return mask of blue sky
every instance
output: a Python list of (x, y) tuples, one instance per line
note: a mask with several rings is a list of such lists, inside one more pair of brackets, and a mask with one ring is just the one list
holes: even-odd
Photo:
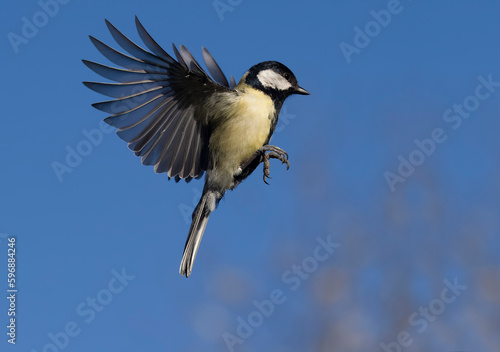
[[(498, 351), (500, 343), (493, 327), (498, 324), (500, 284), (499, 149), (500, 67), (498, 3), (487, 1), (322, 1), (275, 3), (260, 1), (181, 2), (127, 1), (32, 1), (5, 3), (0, 25), (4, 90), (1, 129), (0, 233), (16, 236), (18, 253), (18, 333), (15, 347), (1, 334), (0, 349), (29, 351), (219, 351), (223, 350), (328, 351), (381, 351), (408, 343), (404, 351)], [(82, 81), (102, 80), (81, 63), (81, 58), (107, 63), (88, 38), (89, 34), (117, 48), (104, 23), (106, 18), (134, 41), (140, 42), (133, 23), (136, 14), (153, 37), (171, 54), (171, 43), (183, 44), (201, 61), (201, 46), (208, 48), (226, 74), (239, 79), (248, 68), (261, 61), (278, 60), (291, 68), (310, 96), (294, 96), (287, 101), (272, 142), (290, 153), (291, 169), (272, 161), (270, 186), (263, 184), (260, 168), (233, 192), (229, 192), (211, 217), (191, 276), (187, 281), (177, 273), (189, 224), (186, 220), (197, 201), (204, 182), (175, 183), (145, 167), (109, 128), (98, 131), (105, 114), (92, 108), (89, 104), (106, 99), (82, 85)], [(255, 302), (272, 301), (275, 289), (287, 297), (244, 338), (238, 335), (239, 317), (246, 321), (256, 309)], [(409, 320), (413, 313), (430, 306), (434, 318), (423, 331)], [(455, 280), (467, 288), (450, 303), (443, 303), (442, 292)], [(339, 245), (323, 262), (313, 255), (321, 241), (333, 241)], [(306, 279), (290, 273), (294, 265), (310, 268)], [(7, 241), (0, 236), (0, 261), (6, 263)], [(0, 302), (0, 323), (7, 324), (7, 301)], [(72, 169), (58, 177), (53, 168), (56, 161)], [(226, 332), (241, 339), (228, 348)], [(301, 284), (295, 291), (286, 278), (294, 277)], [(71, 150), (80, 150), (80, 158), (66, 160)], [(406, 330), (412, 342), (397, 339)]]

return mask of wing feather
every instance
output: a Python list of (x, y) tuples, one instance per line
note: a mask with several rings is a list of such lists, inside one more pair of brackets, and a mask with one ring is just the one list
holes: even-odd
[(202, 52), (204, 60), (209, 72), (215, 80), (217, 82), (222, 85), (226, 87), (230, 87), (229, 86), (227, 79), (217, 63), (209, 52), (205, 47), (202, 47)]
[(145, 79), (160, 80), (164, 80), (167, 76), (166, 72), (162, 74), (160, 73), (146, 73), (142, 71), (134, 70), (121, 69), (108, 66), (100, 64), (86, 60), (82, 60), (84, 64), (96, 73), (108, 79), (118, 82), (125, 83), (137, 81)]
[(230, 89), (234, 82), (233, 77), (229, 83), (221, 69), (207, 50), (203, 48), (203, 57), (210, 75), (204, 70), (184, 45), (179, 46), (180, 50), (173, 44), (173, 51), (177, 61), (163, 49), (151, 36), (136, 17), (135, 22), (138, 33), (147, 50), (136, 44), (106, 20), (106, 24), (113, 38), (123, 51), (113, 48), (90, 35), (90, 40), (100, 53), (110, 61), (121, 68), (113, 67), (82, 59), (84, 64), (97, 74), (114, 82), (83, 82), (87, 87), (113, 99), (93, 104), (94, 107), (111, 115), (104, 121), (117, 128), (117, 135), (127, 142), (129, 147), (141, 160), (144, 165), (153, 165), (156, 172), (165, 172), (177, 181), (183, 179), (188, 182), (194, 178), (200, 178), (210, 165), (208, 142), (211, 128), (205, 104), (215, 94), (231, 92), (237, 93)]
[(163, 135), (164, 141), (161, 146), (163, 149), (159, 157), (159, 162), (156, 163), (155, 168), (155, 172), (160, 173), (165, 172), (170, 175), (175, 175), (168, 172), (170, 170), (176, 148), (180, 147), (183, 137), (181, 131), (181, 127), (183, 127), (185, 123), (182, 118), (185, 113), (184, 111), (178, 111), (177, 115), (169, 126)]
[(233, 76), (231, 76), (230, 79), (230, 88), (233, 89), (235, 89), (233, 88), (237, 85), (235, 80)]
[(206, 74), (195, 59), (194, 58), (184, 45), (180, 45), (180, 53), (182, 56), (187, 66), (190, 70), (199, 74), (202, 75), (206, 76)]
[(168, 68), (168, 63), (163, 60), (155, 55), (148, 52), (136, 44), (124, 35), (115, 27), (107, 20), (105, 20), (107, 26), (111, 34), (115, 40), (122, 48), (135, 57), (140, 59), (146, 62), (154, 64), (159, 67)]
[(189, 68), (184, 60), (184, 59), (180, 53), (179, 52), (176, 46), (172, 43), (173, 50), (179, 64), (181, 64), (185, 69), (189, 70)]
[(105, 95), (109, 97), (117, 98), (121, 98), (125, 96), (130, 96), (137, 93), (143, 90), (147, 90), (151, 89), (155, 87), (164, 87), (168, 86), (168, 81), (162, 81), (144, 80), (138, 82), (116, 83), (86, 82), (83, 82), (88, 88), (98, 93)]
[(173, 149), (173, 155), (169, 158), (171, 161), (168, 173), (178, 175), (184, 175), (184, 165), (192, 143), (191, 138), (192, 133), (194, 129), (194, 119), (183, 119), (179, 127), (179, 131), (178, 135), (180, 140), (176, 143), (171, 145), (169, 149)]
[(141, 39), (150, 50), (159, 57), (169, 63), (174, 63), (175, 61), (161, 46), (157, 44), (157, 43), (150, 35), (145, 29), (136, 16), (135, 17), (135, 21), (137, 30)]
[[(121, 127), (117, 132), (118, 136), (125, 141), (129, 143), (129, 148), (135, 152), (134, 148), (130, 144), (140, 139), (140, 136), (143, 131), (147, 131), (149, 129), (149, 125), (153, 123), (157, 120), (161, 121), (165, 117), (164, 115), (165, 107), (172, 107), (175, 103), (171, 100), (162, 101), (162, 102), (139, 120), (132, 124)], [(157, 133), (159, 131), (153, 131)]]
[[(124, 54), (112, 48), (95, 38), (91, 36), (89, 36), (90, 39), (99, 52), (109, 60), (114, 63), (120, 66), (130, 70), (149, 72), (153, 73), (158, 72), (158, 67), (153, 64), (148, 63), (140, 59), (135, 58)], [(165, 68), (161, 67), (162, 71), (166, 72)]]
[(112, 115), (105, 119), (105, 122), (114, 127), (121, 129), (132, 127), (138, 123), (142, 122), (144, 118), (147, 118), (149, 113), (157, 109), (162, 104), (167, 100), (165, 99), (157, 99), (154, 101), (135, 108), (123, 113)]
[(160, 134), (162, 124), (168, 120), (168, 118), (164, 118), (173, 111), (175, 111), (175, 101), (169, 102), (164, 106), (162, 106), (159, 112), (148, 124), (145, 128), (130, 141), (130, 149), (134, 151), (137, 156), (142, 156), (147, 148), (143, 151), (144, 147), (156, 136)]
[(154, 101), (155, 100), (166, 96), (171, 92), (171, 88), (169, 87), (164, 88), (160, 87), (156, 87), (149, 90), (144, 91), (139, 93), (114, 100), (101, 102), (92, 104), (93, 107), (100, 110), (111, 114), (115, 114), (124, 113)]
[[(155, 172), (160, 173), (159, 168), (161, 163), (163, 162), (163, 165), (171, 160), (162, 160), (166, 153), (166, 150), (169, 146), (172, 140), (178, 136), (172, 134), (173, 131), (175, 131), (179, 121), (178, 117), (182, 114), (182, 110), (176, 109), (176, 111), (171, 115), (169, 119), (164, 121), (160, 130), (161, 131), (154, 140), (145, 152), (143, 157), (144, 159), (144, 164), (149, 165), (155, 165)], [(169, 177), (173, 177), (175, 175), (169, 175)]]
[(185, 148), (186, 148), (183, 152), (184, 158), (178, 158), (174, 161), (180, 161), (176, 162), (176, 166), (180, 168), (179, 174), (190, 175), (192, 166), (192, 160), (194, 155), (194, 151), (196, 147), (196, 141), (195, 139), (197, 131), (196, 124), (193, 120), (189, 120), (189, 124), (186, 128), (186, 139)]

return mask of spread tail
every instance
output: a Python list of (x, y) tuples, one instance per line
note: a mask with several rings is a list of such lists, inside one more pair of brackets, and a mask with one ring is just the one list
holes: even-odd
[(209, 191), (205, 191), (202, 196), (192, 215), (192, 223), (189, 232), (179, 270), (180, 275), (188, 277), (190, 276), (196, 255), (211, 212), (209, 203), (214, 197), (213, 193)]

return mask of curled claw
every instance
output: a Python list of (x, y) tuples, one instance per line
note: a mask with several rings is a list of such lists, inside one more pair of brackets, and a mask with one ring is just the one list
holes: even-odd
[(271, 179), (270, 174), (270, 167), (269, 158), (265, 157), (264, 162), (264, 172), (263, 179), (266, 184), (269, 185), (269, 184), (266, 179), (267, 178)]
[(288, 153), (282, 149), (278, 147), (270, 145), (265, 145), (259, 149), (263, 154), (264, 174), (263, 178), (265, 183), (269, 184), (266, 179), (269, 178), (270, 180), (270, 164), (269, 159), (273, 158), (280, 160), (282, 164), (286, 163), (288, 171), (290, 164), (288, 158)]
[(287, 170), (289, 170), (290, 166), (290, 162), (288, 160), (288, 155), (286, 152), (281, 158), (277, 158), (283, 163), (281, 164), (285, 164), (285, 162), (287, 166)]
[(288, 171), (290, 167), (290, 163), (288, 160), (289, 156), (287, 152), (280, 148), (272, 145), (265, 145), (260, 148), (247, 160), (240, 165), (240, 169), (244, 169), (248, 167), (258, 157), (262, 163), (263, 161), (264, 171), (263, 179), (266, 184), (269, 184), (266, 179), (271, 179), (270, 174), (270, 164), (269, 160), (271, 158), (280, 160), (282, 164), (286, 163)]
[(266, 175), (264, 175), (263, 178), (264, 183), (266, 183), (267, 185), (271, 185), (267, 182), (266, 177)]

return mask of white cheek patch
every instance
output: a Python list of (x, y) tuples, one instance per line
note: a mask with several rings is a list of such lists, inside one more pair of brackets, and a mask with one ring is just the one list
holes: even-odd
[(261, 84), (266, 88), (281, 90), (286, 90), (292, 87), (291, 83), (289, 82), (283, 77), (272, 70), (268, 69), (258, 73), (257, 77)]

